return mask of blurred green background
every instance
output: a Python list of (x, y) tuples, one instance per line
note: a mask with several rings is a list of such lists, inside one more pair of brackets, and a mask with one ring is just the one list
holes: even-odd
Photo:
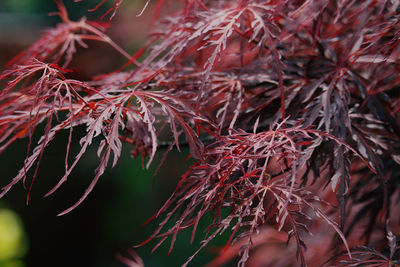
[[(44, 200), (43, 196), (63, 176), (65, 149), (68, 136), (63, 132), (46, 150), (32, 193), (29, 205), (26, 205), (26, 191), (21, 184), (17, 184), (0, 202), (0, 266), (10, 267), (47, 266), (125, 266), (115, 258), (118, 253), (125, 255), (128, 248), (147, 239), (160, 222), (158, 221), (142, 226), (162, 205), (172, 192), (180, 176), (191, 163), (186, 160), (187, 150), (180, 153), (171, 153), (152, 186), (153, 176), (161, 155), (155, 161), (148, 170), (142, 170), (140, 159), (131, 159), (129, 155), (130, 147), (125, 146), (122, 157), (116, 167), (107, 171), (86, 201), (75, 210), (65, 216), (57, 217), (56, 215), (77, 201), (91, 181), (98, 163), (95, 145), (86, 155), (64, 185), (53, 195)], [(60, 22), (58, 17), (49, 17), (48, 13), (57, 10), (52, 0), (0, 0), (0, 70), (4, 71), (6, 62), (40, 37), (41, 31)], [(141, 46), (150, 30), (149, 25), (152, 17), (151, 6), (142, 17), (135, 17), (144, 5), (144, 1), (125, 0), (111, 27), (107, 32), (114, 40), (131, 53)], [(167, 255), (169, 242), (153, 253), (150, 252), (156, 241), (136, 250), (147, 266), (180, 266), (196, 251), (199, 246), (207, 218), (199, 228), (194, 244), (190, 245), (191, 228), (181, 233), (171, 254)], [(108, 72), (121, 65), (125, 61), (109, 47), (94, 42), (89, 44), (90, 49), (80, 48), (72, 65), (80, 67), (79, 79), (89, 79), (92, 75)], [(0, 155), (1, 174), (0, 179), (1, 185), (6, 185), (16, 174), (21, 167), (26, 154), (27, 140), (20, 140)], [(88, 9), (93, 8), (100, 0), (87, 0), (76, 3), (72, 0), (65, 0), (71, 19), (78, 19), (83, 16), (96, 19), (108, 9), (106, 5), (91, 14)], [(226, 239), (222, 237), (198, 255), (189, 266), (204, 266), (215, 254), (215, 248), (223, 244)], [(76, 153), (79, 149), (78, 141), (85, 129), (77, 129), (74, 144), (71, 150)]]

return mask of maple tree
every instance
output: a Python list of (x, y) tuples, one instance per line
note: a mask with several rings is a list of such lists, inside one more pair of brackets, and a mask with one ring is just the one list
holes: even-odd
[[(106, 26), (116, 14), (123, 0), (113, 0), (111, 8), (101, 18), (105, 23), (83, 19), (71, 21), (62, 1), (56, 1), (62, 22), (54, 28), (46, 30), (40, 39), (12, 60), (0, 77), (3, 82), (0, 94), (0, 154), (19, 138), (29, 138), (28, 154), (20, 171), (0, 192), (1, 198), (17, 183), (28, 183), (27, 202), (45, 149), (62, 130), (70, 133), (65, 155), (65, 174), (47, 194), (51, 195), (64, 183), (96, 137), (100, 140), (97, 151), (100, 162), (91, 183), (79, 200), (59, 215), (64, 215), (79, 206), (93, 189), (108, 165), (116, 166), (123, 145), (133, 145), (132, 156), (142, 158), (146, 168), (150, 168), (156, 153), (164, 153), (187, 146), (194, 163), (183, 175), (174, 192), (151, 220), (160, 220), (159, 228), (140, 246), (157, 239), (155, 249), (169, 239), (171, 251), (178, 233), (190, 227), (194, 239), (199, 221), (209, 213), (213, 218), (199, 247), (203, 248), (218, 235), (227, 231), (231, 233), (226, 246), (209, 266), (217, 266), (238, 255), (238, 266), (258, 266), (262, 265), (291, 266), (297, 262), (302, 265), (319, 266), (327, 261), (335, 265), (370, 266), (399, 266), (399, 252), (395, 235), (399, 233), (399, 222), (394, 211), (398, 210), (400, 158), (400, 79), (398, 75), (400, 68), (400, 2), (395, 0), (364, 1), (350, 0), (304, 0), (242, 0), (232, 1), (182, 0), (180, 8), (159, 21), (147, 43), (132, 56), (106, 34)], [(127, 62), (120, 68), (85, 81), (71, 79), (70, 65), (78, 48), (87, 48), (86, 40), (102, 42), (116, 50)], [(75, 155), (70, 155), (73, 130), (79, 126), (86, 127), (86, 135), (79, 140), (81, 150)], [(36, 129), (44, 129), (36, 145), (31, 140)], [(168, 1), (159, 0), (156, 5), (156, 18)], [(169, 229), (166, 225), (172, 220), (177, 220)], [(139, 15), (146, 11), (148, 0)], [(104, 4), (103, 0), (93, 10)]]

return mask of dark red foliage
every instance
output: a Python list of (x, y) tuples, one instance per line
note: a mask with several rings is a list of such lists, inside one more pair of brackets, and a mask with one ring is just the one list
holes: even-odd
[[(57, 1), (62, 24), (46, 31), (40, 39), (14, 59), (0, 77), (3, 83), (0, 95), (0, 153), (19, 138), (31, 138), (38, 126), (44, 124), (42, 136), (35, 146), (30, 141), (24, 165), (14, 179), (1, 189), (1, 197), (20, 181), (25, 182), (28, 172), (33, 168), (33, 180), (44, 150), (60, 131), (69, 131), (69, 140), (65, 158), (65, 174), (47, 195), (52, 194), (63, 184), (95, 138), (100, 139), (98, 154), (100, 161), (92, 183), (75, 205), (60, 214), (65, 214), (78, 206), (90, 193), (112, 158), (112, 166), (116, 165), (124, 142), (134, 145), (132, 156), (142, 156), (148, 169), (159, 149), (188, 146), (195, 162), (183, 176), (175, 191), (153, 219), (162, 217), (160, 225), (145, 243), (158, 239), (155, 249), (169, 238), (171, 250), (180, 231), (191, 227), (193, 240), (200, 220), (208, 213), (213, 217), (199, 249), (203, 248), (217, 235), (229, 230), (231, 234), (226, 246), (209, 266), (217, 266), (239, 255), (238, 266), (293, 266), (297, 260), (301, 265), (319, 266), (324, 263), (362, 266), (398, 266), (400, 260), (396, 240), (400, 230), (396, 212), (400, 195), (400, 76), (400, 3), (396, 0), (302, 0), (213, 0), (182, 0), (179, 10), (160, 21), (146, 45), (132, 57), (105, 34), (101, 24), (85, 20), (71, 21), (61, 1)], [(84, 40), (96, 40), (108, 44), (129, 61), (122, 68), (85, 82), (69, 79), (69, 67), (78, 46), (87, 47)], [(80, 139), (81, 150), (71, 162), (69, 153), (73, 129), (80, 125), (86, 127), (87, 134)], [(114, 16), (123, 1), (112, 0), (112, 7), (105, 15)], [(156, 5), (157, 15), (166, 3), (161, 0)], [(169, 129), (171, 138), (165, 141), (164, 129)], [(148, 0), (137, 16), (147, 12)], [(170, 220), (178, 220), (169, 228), (165, 227)]]

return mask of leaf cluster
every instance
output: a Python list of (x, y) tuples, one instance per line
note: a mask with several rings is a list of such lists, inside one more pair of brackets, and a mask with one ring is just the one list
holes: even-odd
[[(193, 242), (200, 220), (209, 213), (214, 221), (207, 227), (200, 250), (219, 234), (230, 231), (231, 235), (219, 257), (226, 255), (233, 248), (240, 255), (239, 266), (257, 260), (257, 253), (268, 240), (254, 242), (265, 231), (286, 232), (289, 244), (295, 243), (296, 251), (279, 266), (291, 266), (295, 256), (302, 266), (312, 263), (321, 252), (308, 234), (323, 231), (325, 224), (331, 234), (322, 233), (320, 238), (332, 246), (326, 248), (333, 262), (340, 258), (340, 247), (346, 248), (348, 259), (345, 264), (357, 264), (359, 255), (368, 254), (367, 260), (392, 261), (395, 249), (391, 248), (390, 257), (366, 247), (351, 248), (359, 245), (386, 244), (386, 239), (377, 237), (381, 233), (388, 234), (391, 244), (395, 235), (387, 229), (398, 227), (398, 221), (394, 219), (399, 193), (400, 153), (399, 80), (400, 5), (398, 1), (320, 0), (316, 1), (278, 0), (273, 1), (247, 0), (184, 0), (178, 10), (161, 20), (145, 45), (133, 55), (129, 55), (106, 34), (104, 24), (84, 19), (71, 21), (62, 2), (56, 0), (62, 21), (57, 27), (45, 31), (40, 39), (14, 59), (0, 77), (3, 83), (0, 95), (0, 154), (18, 139), (26, 137), (30, 140), (39, 125), (44, 125), (44, 131), (36, 146), (30, 142), (24, 165), (12, 181), (1, 189), (1, 197), (20, 181), (26, 183), (28, 172), (33, 171), (32, 187), (42, 155), (49, 144), (61, 131), (70, 131), (65, 158), (65, 174), (46, 195), (54, 193), (67, 179), (95, 138), (99, 139), (97, 151), (100, 162), (92, 182), (78, 201), (59, 215), (70, 212), (88, 196), (112, 159), (112, 166), (116, 166), (123, 144), (133, 144), (132, 157), (141, 156), (149, 169), (157, 151), (188, 146), (195, 162), (183, 175), (174, 192), (153, 219), (164, 216), (155, 232), (143, 244), (157, 238), (156, 248), (169, 238), (171, 250), (179, 232), (191, 227)], [(109, 45), (128, 60), (121, 68), (85, 81), (70, 79), (68, 68), (72, 63), (78, 45), (86, 48), (85, 40), (94, 40)], [(79, 126), (86, 127), (86, 135), (80, 138), (80, 150), (71, 160), (70, 150), (73, 130)], [(105, 13), (111, 20), (122, 1), (113, 0), (114, 7)], [(166, 3), (160, 0), (156, 7), (158, 13)], [(170, 228), (165, 227), (170, 220), (177, 220)]]

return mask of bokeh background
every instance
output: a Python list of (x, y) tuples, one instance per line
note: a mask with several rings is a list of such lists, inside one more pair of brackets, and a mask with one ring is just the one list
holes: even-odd
[[(116, 254), (128, 255), (126, 250), (148, 238), (159, 222), (159, 220), (142, 226), (162, 205), (172, 192), (180, 176), (191, 162), (187, 158), (187, 151), (171, 152), (153, 183), (153, 175), (161, 157), (160, 153), (148, 170), (141, 169), (141, 159), (132, 159), (129, 153), (130, 147), (125, 145), (122, 157), (114, 169), (109, 169), (83, 204), (67, 215), (58, 217), (56, 215), (77, 201), (93, 178), (98, 162), (94, 145), (71, 175), (68, 182), (64, 185), (52, 196), (44, 199), (43, 195), (50, 190), (63, 175), (65, 150), (68, 134), (63, 132), (47, 149), (41, 164), (37, 178), (34, 184), (29, 205), (26, 205), (26, 191), (21, 183), (16, 186), (0, 201), (0, 266), (8, 267), (53, 266), (125, 266), (117, 260)], [(39, 38), (42, 31), (61, 22), (57, 16), (48, 16), (49, 12), (57, 11), (53, 0), (0, 0), (0, 72), (5, 69), (6, 62)], [(144, 5), (144, 0), (125, 0), (107, 33), (130, 53), (134, 53), (145, 41), (152, 27), (153, 11), (151, 5), (141, 17), (136, 17)], [(150, 251), (157, 242), (135, 249), (147, 266), (179, 266), (196, 251), (204, 233), (205, 223), (212, 218), (206, 218), (200, 227), (194, 243), (190, 245), (190, 228), (179, 235), (173, 251), (168, 255), (169, 242), (152, 253)], [(124, 64), (124, 59), (105, 44), (88, 42), (89, 49), (80, 48), (71, 66), (80, 72), (74, 78), (87, 80), (94, 75), (108, 72)], [(15, 176), (21, 167), (26, 154), (27, 140), (20, 140), (7, 150), (0, 157), (0, 185), (5, 185)], [(76, 20), (83, 16), (96, 19), (107, 10), (111, 1), (95, 12), (87, 12), (101, 0), (87, 0), (76, 3), (72, 0), (65, 0), (71, 19)], [(196, 257), (190, 266), (204, 266), (224, 243), (227, 237), (222, 236)], [(79, 130), (83, 134), (84, 129), (78, 129), (72, 152), (78, 152)]]

